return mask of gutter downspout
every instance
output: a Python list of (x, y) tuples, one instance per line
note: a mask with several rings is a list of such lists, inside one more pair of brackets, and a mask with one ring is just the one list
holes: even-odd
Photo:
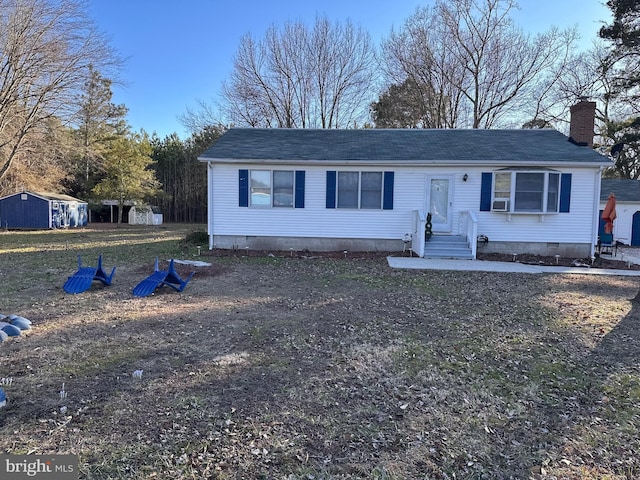
[(209, 235), (209, 251), (213, 250), (214, 246), (213, 225), (213, 190), (213, 178), (212, 180), (213, 172), (213, 166), (210, 160), (207, 164), (207, 182), (208, 186), (207, 190), (208, 194), (207, 215), (207, 231)]
[(601, 189), (601, 185), (602, 173), (605, 167), (600, 165), (598, 172), (598, 174), (595, 180), (595, 189), (596, 193), (595, 198), (595, 209), (592, 227), (592, 238), (590, 250), (590, 257), (594, 258), (599, 228), (599, 210)]

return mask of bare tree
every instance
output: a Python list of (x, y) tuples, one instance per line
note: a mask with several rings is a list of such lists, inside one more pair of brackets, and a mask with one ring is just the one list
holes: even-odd
[(462, 92), (455, 86), (462, 83), (465, 75), (464, 69), (453, 61), (450, 51), (445, 45), (447, 31), (443, 29), (443, 25), (432, 9), (425, 7), (416, 10), (415, 14), (408, 18), (402, 30), (398, 32), (393, 31), (382, 47), (382, 66), (388, 78), (389, 88), (393, 85), (411, 85), (419, 97), (415, 103), (423, 108), (422, 116), (424, 120), (421, 126), (425, 128), (453, 128), (458, 126), (462, 110)]
[(320, 120), (320, 128), (335, 128), (347, 126), (366, 110), (368, 97), (372, 83), (374, 59), (374, 48), (367, 33), (348, 22), (343, 25), (331, 25), (326, 18), (317, 18), (311, 38), (309, 54), (314, 81), (313, 98)]
[(0, 179), (9, 171), (14, 160), (23, 153), (31, 137), (41, 137), (45, 135), (49, 119), (55, 117), (65, 120), (72, 116), (76, 107), (75, 97), (86, 81), (90, 64), (102, 72), (116, 72), (120, 62), (106, 40), (97, 30), (87, 15), (85, 2), (78, 0), (0, 0)]
[(210, 128), (225, 128), (221, 119), (224, 117), (218, 101), (206, 101), (198, 98), (196, 108), (188, 107), (183, 114), (178, 115), (178, 120), (192, 135)]
[(317, 17), (312, 30), (301, 23), (287, 23), (282, 30), (273, 25), (267, 32), (263, 41), (257, 42), (249, 35), (244, 36), (234, 59), (234, 67), (230, 77), (223, 87), (224, 108), (230, 121), (235, 124), (258, 127), (335, 128), (348, 126), (366, 118), (368, 98), (373, 84), (374, 48), (367, 33), (349, 22), (332, 24), (325, 18)]
[(510, 11), (517, 6), (515, 0), (483, 0), (479, 2), (468, 0), (455, 0), (438, 4), (438, 9), (447, 27), (453, 34), (451, 45), (453, 56), (468, 74), (467, 81), (458, 86), (472, 106), (472, 128), (489, 128), (513, 109), (521, 107), (520, 99), (526, 99), (528, 91), (539, 90), (540, 82), (546, 73), (551, 72), (558, 79), (558, 67), (562, 71), (577, 37), (573, 31), (560, 32), (556, 27), (532, 38), (514, 26), (509, 16)]
[(68, 161), (74, 150), (73, 131), (60, 123), (59, 119), (53, 117), (48, 119), (45, 126), (38, 129), (37, 133), (32, 133), (21, 147), (22, 154), (16, 157), (12, 163), (12, 166), (0, 180), (0, 197), (14, 193), (21, 190), (27, 190), (39, 192), (54, 192), (59, 190), (61, 184), (65, 184), (69, 179), (70, 166)]
[(557, 129), (568, 131), (569, 122), (568, 117), (569, 108), (579, 97), (585, 97), (597, 101), (596, 118), (601, 126), (609, 120), (612, 115), (616, 117), (622, 114), (621, 109), (628, 110), (623, 103), (614, 101), (612, 94), (614, 78), (616, 74), (610, 61), (609, 52), (602, 42), (594, 42), (591, 49), (573, 55), (566, 60), (561, 72), (551, 71), (548, 77), (537, 82), (539, 90), (530, 94), (530, 101), (524, 111), (532, 118), (552, 122)]
[(432, 9), (418, 9), (399, 34), (392, 34), (384, 49), (387, 68), (394, 83), (403, 76), (430, 86), (435, 96), (432, 102), (436, 106), (445, 105), (448, 114), (441, 126), (491, 128), (512, 120), (514, 112), (521, 111), (532, 95), (544, 95), (550, 79), (559, 79), (567, 63), (577, 35), (574, 30), (560, 31), (555, 28), (533, 37), (515, 27), (509, 15), (517, 5), (515, 0), (439, 0)]

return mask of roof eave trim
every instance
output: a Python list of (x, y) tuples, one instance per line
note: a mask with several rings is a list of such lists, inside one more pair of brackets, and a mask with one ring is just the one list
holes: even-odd
[(240, 159), (220, 158), (198, 157), (198, 161), (216, 164), (228, 164), (301, 165), (320, 166), (365, 165), (406, 166), (410, 167), (421, 166), (489, 166), (493, 165), (502, 166), (531, 166), (586, 167), (612, 166), (613, 162), (609, 160), (595, 161), (555, 161), (533, 160), (520, 161), (512, 160), (464, 160), (460, 161), (450, 160), (399, 160), (395, 161), (379, 160), (295, 160), (273, 159)]

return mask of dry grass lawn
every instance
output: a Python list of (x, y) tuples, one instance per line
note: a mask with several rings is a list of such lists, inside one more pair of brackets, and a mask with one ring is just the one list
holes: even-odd
[[(384, 258), (329, 258), (317, 255), (247, 256), (205, 251), (196, 258), (196, 243), (183, 241), (189, 233), (205, 227), (167, 225), (159, 227), (88, 228), (80, 231), (0, 232), (0, 313), (15, 313), (33, 320), (31, 332), (0, 344), (0, 378), (5, 379), (8, 405), (0, 411), (0, 452), (20, 454), (71, 453), (79, 455), (81, 479), (389, 479), (640, 479), (640, 308), (631, 301), (640, 287), (638, 278), (571, 275), (391, 270)], [(181, 267), (181, 273), (194, 269), (197, 273), (182, 294), (164, 288), (148, 298), (134, 298), (130, 290), (153, 270), (154, 257), (207, 260), (211, 267)], [(61, 286), (76, 269), (78, 253), (89, 266), (103, 253), (105, 269), (117, 268), (112, 287), (95, 283), (88, 292), (66, 295)], [(142, 369), (141, 379), (131, 374)]]

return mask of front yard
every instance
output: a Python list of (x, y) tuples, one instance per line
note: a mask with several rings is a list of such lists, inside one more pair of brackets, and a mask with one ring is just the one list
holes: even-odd
[[(640, 478), (640, 307), (630, 302), (640, 287), (637, 278), (546, 274), (535, 275), (391, 270), (384, 258), (221, 255), (182, 241), (195, 226), (167, 226), (0, 233), (0, 313), (21, 315), (33, 321), (32, 332), (0, 344), (0, 378), (5, 378), (8, 405), (0, 411), (0, 451), (17, 454), (78, 453), (81, 478), (86, 479), (439, 479), (627, 479)], [(170, 258), (211, 261), (211, 267), (182, 266), (180, 272), (197, 271), (182, 294), (165, 289), (147, 298), (134, 298), (130, 290), (152, 270), (156, 254), (162, 262)], [(83, 264), (93, 264), (102, 252), (105, 269), (117, 268), (112, 287), (95, 284), (88, 292), (70, 296), (61, 289), (82, 254)]]

